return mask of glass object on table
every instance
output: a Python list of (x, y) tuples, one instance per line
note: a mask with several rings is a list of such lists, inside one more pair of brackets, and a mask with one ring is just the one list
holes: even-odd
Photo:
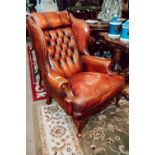
[(124, 42), (124, 43), (128, 43), (129, 41), (129, 20), (128, 20), (122, 24), (122, 29), (121, 36), (120, 40)]
[(36, 7), (37, 1), (38, 0), (26, 0), (26, 12), (28, 16), (30, 14), (28, 13), (36, 12), (35, 5)]
[(37, 0), (37, 3), (36, 8), (37, 12), (45, 12), (54, 11), (58, 11), (58, 9), (57, 4), (55, 0)]
[(104, 1), (102, 5), (102, 9), (100, 13), (99, 13), (97, 18), (101, 20), (106, 23), (109, 23), (112, 17), (114, 17), (116, 15), (119, 17), (121, 17), (121, 6), (122, 0), (104, 0)]

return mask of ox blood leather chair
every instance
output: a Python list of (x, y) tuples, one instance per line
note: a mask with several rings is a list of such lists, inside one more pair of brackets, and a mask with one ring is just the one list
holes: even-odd
[[(47, 104), (51, 104), (51, 99), (54, 98), (61, 106), (65, 110), (67, 114), (71, 115), (76, 126), (78, 130), (77, 136), (81, 137), (83, 126), (87, 123), (89, 116), (90, 116), (100, 111), (105, 106), (107, 106), (110, 100), (118, 95), (122, 90), (124, 86), (124, 79), (123, 77), (112, 72), (110, 69), (113, 60), (91, 56), (87, 50), (87, 45), (90, 33), (89, 28), (85, 21), (78, 19), (74, 17), (66, 11), (62, 12), (32, 13), (27, 19), (27, 24), (28, 28), (36, 54), (37, 60), (45, 86), (48, 98), (47, 100)], [(116, 103), (118, 103), (118, 98), (116, 98)]]

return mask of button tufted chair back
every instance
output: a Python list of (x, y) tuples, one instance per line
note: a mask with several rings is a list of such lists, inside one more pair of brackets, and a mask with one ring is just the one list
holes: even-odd
[(76, 42), (75, 41), (72, 31), (70, 27), (62, 27), (64, 28), (53, 29), (55, 30), (44, 31), (44, 35), (46, 43), (47, 51), (46, 56), (47, 54), (48, 61), (50, 65), (51, 69), (52, 69), (58, 72), (61, 76), (68, 77), (80, 71), (81, 67), (79, 57), (79, 55)]
[(67, 78), (81, 70), (81, 66), (77, 44), (74, 37), (72, 30), (72, 26), (70, 18), (67, 12), (62, 12), (61, 14), (59, 13), (54, 12), (52, 13), (40, 13), (42, 14), (36, 13), (32, 14), (32, 18), (42, 31), (45, 42), (45, 61), (49, 63), (50, 68), (58, 73), (62, 76)]

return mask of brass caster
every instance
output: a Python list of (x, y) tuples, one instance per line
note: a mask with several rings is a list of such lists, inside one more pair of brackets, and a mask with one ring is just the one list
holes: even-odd
[(82, 133), (77, 133), (77, 137), (80, 138), (82, 137)]

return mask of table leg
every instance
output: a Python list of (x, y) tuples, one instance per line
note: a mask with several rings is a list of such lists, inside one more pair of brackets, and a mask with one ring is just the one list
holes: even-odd
[(121, 56), (121, 50), (119, 49), (115, 49), (114, 60), (115, 64), (113, 70), (118, 72), (119, 74), (122, 70), (122, 68), (120, 64)]
[(129, 85), (126, 85), (122, 91), (122, 94), (126, 100), (129, 100)]

